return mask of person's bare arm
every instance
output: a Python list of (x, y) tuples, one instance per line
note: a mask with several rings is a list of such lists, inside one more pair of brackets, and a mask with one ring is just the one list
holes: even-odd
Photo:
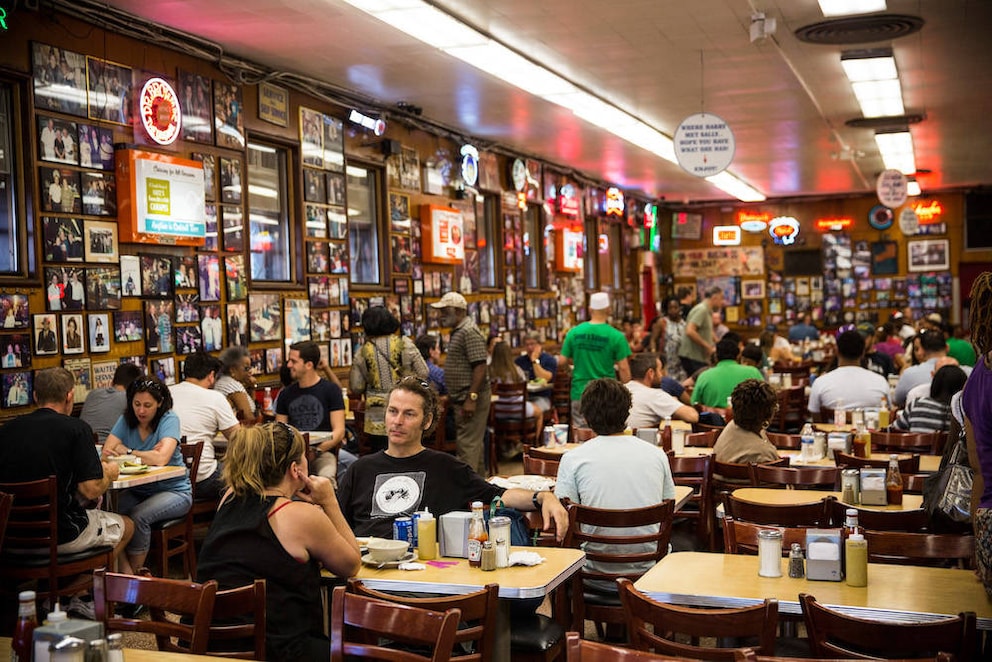
[(617, 370), (621, 383), (626, 383), (631, 380), (631, 376), (628, 358), (624, 358), (617, 362)]
[(344, 389), (344, 385), (340, 381), (335, 372), (327, 365), (326, 361), (321, 360), (316, 369), (320, 376), (335, 384), (340, 388)]
[[(473, 368), (470, 386), (470, 392), (475, 393), (479, 393), (482, 389), (487, 370), (487, 363), (481, 362)], [(473, 399), (467, 398), (461, 406), (465, 415), (469, 417), (473, 416), (475, 412), (477, 404)]]
[(241, 423), (235, 425), (220, 431), (229, 442), (233, 435), (237, 430), (241, 429)]
[(227, 397), (234, 407), (237, 414), (240, 414), (242, 420), (248, 422), (252, 421), (256, 417), (252, 410), (251, 403), (247, 394), (241, 391), (237, 391), (228, 395)]
[(521, 511), (532, 511), (537, 510), (534, 505), (534, 499), (536, 498), (543, 516), (543, 528), (548, 529), (554, 521), (557, 541), (563, 539), (568, 527), (568, 518), (566, 510), (554, 493), (547, 491), (534, 492), (518, 488), (510, 488), (503, 493), (502, 498), (505, 505)]
[(697, 423), (699, 419), (699, 414), (693, 406), (687, 404), (679, 407), (675, 412), (673, 418), (691, 423)]
[(318, 445), (317, 449), (321, 451), (330, 451), (340, 446), (345, 436), (345, 411), (342, 409), (330, 411), (331, 436)]
[(108, 490), (110, 486), (119, 476), (120, 466), (118, 462), (110, 462), (102, 461), (103, 471), (103, 477), (99, 479), (92, 479), (78, 483), (76, 491), (87, 500), (94, 500), (100, 497)]
[(143, 462), (150, 465), (161, 466), (167, 465), (172, 458), (179, 441), (171, 437), (163, 437), (158, 442), (151, 450), (146, 450), (142, 451), (132, 450), (131, 453), (137, 457)]

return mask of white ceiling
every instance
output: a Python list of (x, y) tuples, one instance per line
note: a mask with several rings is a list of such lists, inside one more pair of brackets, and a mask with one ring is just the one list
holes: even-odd
[[(671, 136), (682, 119), (702, 110), (726, 119), (736, 136), (736, 152), (730, 171), (771, 198), (873, 191), (875, 175), (884, 168), (870, 129), (846, 127), (844, 122), (861, 114), (840, 64), (841, 49), (892, 46), (899, 69), (907, 113), (925, 113), (926, 120), (912, 126), (918, 168), (933, 171), (918, 177), (924, 191), (992, 184), (992, 2), (985, 0), (888, 0), (888, 13), (920, 16), (927, 22), (920, 32), (900, 39), (842, 46), (806, 44), (794, 37), (795, 29), (824, 20), (816, 0), (438, 0), (436, 4)], [(358, 92), (389, 109), (402, 100), (423, 108), (423, 116), (480, 139), (674, 202), (728, 199), (728, 195), (668, 162), (588, 124), (559, 107), (536, 98), (393, 29), (338, 0), (109, 0), (109, 5), (221, 44), (228, 54), (281, 70), (297, 72)], [(774, 37), (752, 45), (749, 38), (750, 15), (757, 9), (778, 20)]]

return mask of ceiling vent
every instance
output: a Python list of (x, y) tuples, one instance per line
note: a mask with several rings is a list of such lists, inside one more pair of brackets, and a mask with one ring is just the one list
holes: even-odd
[(807, 25), (796, 30), (795, 35), (801, 41), (814, 44), (837, 45), (857, 44), (889, 41), (916, 33), (922, 28), (925, 22), (922, 18), (916, 16), (889, 14), (875, 14), (877, 15), (857, 16), (829, 20)]
[(913, 113), (905, 115), (850, 119), (845, 122), (846, 126), (855, 128), (876, 129), (874, 130), (900, 127), (904, 127), (921, 122), (926, 119), (926, 115), (922, 113)]

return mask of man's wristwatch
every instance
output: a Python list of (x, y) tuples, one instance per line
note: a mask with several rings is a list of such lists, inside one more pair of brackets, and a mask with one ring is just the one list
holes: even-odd
[(472, 402), (477, 401), (479, 396), (478, 393), (474, 392), (470, 392), (468, 397)]

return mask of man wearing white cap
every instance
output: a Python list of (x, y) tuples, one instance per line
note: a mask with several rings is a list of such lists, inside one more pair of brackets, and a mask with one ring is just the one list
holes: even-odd
[(594, 379), (605, 378), (615, 378), (617, 373), (622, 384), (631, 380), (628, 359), (632, 351), (622, 332), (608, 324), (610, 301), (607, 293), (599, 292), (591, 295), (589, 304), (590, 320), (575, 327), (566, 335), (562, 348), (562, 356), (573, 363), (571, 390), (571, 418), (573, 427), (588, 427), (579, 409), (580, 400), (587, 384)]
[(490, 402), (490, 386), (488, 375), (486, 337), (467, 314), (467, 300), (458, 292), (449, 292), (431, 306), (441, 310), (441, 326), (452, 328), (445, 363), (445, 379), (455, 416), (457, 456), (480, 475), (485, 475), (484, 452), (484, 438), (488, 421)]

